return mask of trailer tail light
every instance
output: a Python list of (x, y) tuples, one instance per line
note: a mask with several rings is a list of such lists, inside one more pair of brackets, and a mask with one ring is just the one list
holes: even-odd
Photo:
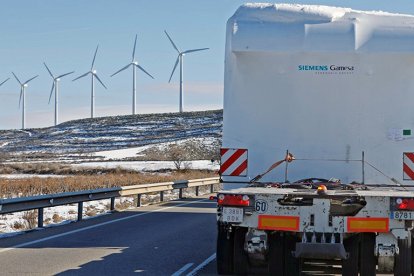
[(402, 199), (403, 198), (397, 198), (396, 201), (396, 205), (395, 205), (398, 210), (414, 210), (414, 199), (410, 198), (406, 198)]
[(249, 206), (250, 204), (250, 199), (248, 195), (239, 195), (223, 194), (219, 194), (217, 198), (218, 205), (231, 206)]

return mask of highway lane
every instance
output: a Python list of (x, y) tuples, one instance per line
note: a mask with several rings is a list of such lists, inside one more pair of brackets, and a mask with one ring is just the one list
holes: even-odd
[(23, 235), (4, 239), (0, 239), (0, 274), (5, 275), (125, 275), (133, 274), (148, 275), (185, 275), (194, 269), (215, 252), (216, 227), (215, 218), (216, 205), (205, 197), (179, 200), (157, 205), (149, 206), (121, 212), (84, 221), (27, 233)]

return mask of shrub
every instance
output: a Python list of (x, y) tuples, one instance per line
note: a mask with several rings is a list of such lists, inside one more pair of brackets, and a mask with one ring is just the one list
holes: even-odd
[(52, 217), (53, 222), (56, 223), (60, 223), (63, 219), (59, 214), (55, 213), (54, 213)]
[(37, 227), (37, 210), (33, 210), (35, 211), (27, 211), (23, 212), (22, 219), (24, 220), (25, 228), (28, 229), (33, 229)]

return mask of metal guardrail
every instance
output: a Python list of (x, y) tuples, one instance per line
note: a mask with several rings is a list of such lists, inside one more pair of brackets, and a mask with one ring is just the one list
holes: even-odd
[(43, 212), (45, 208), (71, 204), (78, 204), (78, 221), (82, 220), (83, 208), (83, 202), (106, 199), (111, 199), (110, 209), (112, 212), (115, 208), (115, 198), (126, 196), (137, 196), (137, 207), (141, 207), (141, 194), (160, 192), (160, 201), (164, 201), (164, 192), (179, 189), (179, 198), (182, 198), (183, 193), (183, 189), (188, 188), (195, 187), (196, 196), (199, 196), (199, 187), (209, 185), (211, 194), (214, 192), (214, 185), (219, 184), (219, 177), (211, 178), (158, 183), (150, 184), (143, 184), (127, 186), (74, 192), (35, 196), (7, 199), (0, 200), (0, 214), (5, 214), (38, 209), (38, 228), (43, 227)]

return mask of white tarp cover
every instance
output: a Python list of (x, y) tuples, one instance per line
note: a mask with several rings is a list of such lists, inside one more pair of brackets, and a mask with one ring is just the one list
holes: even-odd
[[(414, 152), (414, 98), (414, 16), (381, 12), (363, 12), (344, 8), (283, 4), (246, 4), (238, 9), (227, 25), (224, 101), (224, 115), (223, 148), (248, 148), (248, 177), (226, 177), (225, 180), (245, 181), (264, 171), (274, 162), (283, 158), (288, 149), (298, 159), (313, 159), (295, 161), (289, 165), (288, 177), (290, 181), (308, 177), (340, 178), (343, 182), (362, 181), (362, 166), (361, 157), (364, 150), (366, 162), (378, 168), (382, 173), (365, 164), (365, 183), (392, 183), (388, 178), (395, 178), (399, 183), (410, 184), (414, 182), (403, 180), (403, 152)], [(262, 180), (283, 181), (285, 172), (283, 165)]]

